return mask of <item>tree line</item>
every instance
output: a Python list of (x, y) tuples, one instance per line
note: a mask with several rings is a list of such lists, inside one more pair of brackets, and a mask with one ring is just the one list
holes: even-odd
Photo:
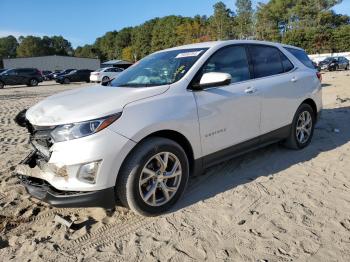
[(216, 3), (213, 7), (213, 13), (210, 17), (198, 15), (194, 17), (170, 16), (152, 19), (138, 26), (124, 28), (118, 31), (111, 31), (100, 37), (92, 44), (77, 47), (74, 51), (70, 42), (61, 36), (45, 37), (28, 36), (17, 39), (12, 36), (0, 38), (0, 57), (24, 57), (46, 55), (73, 55), (79, 57), (101, 58), (101, 60), (120, 59), (135, 61), (155, 51), (179, 45), (215, 40), (240, 39), (253, 39), (280, 42), (305, 48), (308, 53), (317, 53), (350, 51), (350, 19), (348, 15), (335, 13), (331, 8), (343, 0), (270, 0), (267, 4), (259, 3), (254, 11), (251, 0), (235, 0), (236, 13), (221, 2)]

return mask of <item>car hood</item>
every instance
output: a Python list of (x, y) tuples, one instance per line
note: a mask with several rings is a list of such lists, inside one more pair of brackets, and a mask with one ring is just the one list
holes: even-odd
[(163, 86), (139, 88), (102, 86), (94, 86), (92, 87), (82, 88), (63, 92), (49, 97), (45, 99), (28, 109), (25, 116), (32, 125), (41, 126), (52, 126), (80, 122), (95, 119), (112, 114), (121, 112), (127, 104), (135, 101), (162, 94), (168, 90), (169, 86)]

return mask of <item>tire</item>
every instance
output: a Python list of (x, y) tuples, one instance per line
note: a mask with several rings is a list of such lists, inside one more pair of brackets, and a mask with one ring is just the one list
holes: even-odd
[(347, 71), (349, 70), (349, 66), (348, 64), (345, 68), (346, 72)]
[(70, 80), (68, 78), (64, 78), (63, 80), (63, 84), (70, 84)]
[[(139, 215), (148, 216), (155, 216), (163, 213), (169, 210), (178, 200), (182, 195), (187, 185), (189, 174), (189, 166), (187, 157), (182, 147), (175, 142), (169, 139), (157, 137), (153, 137), (145, 140), (138, 145), (134, 149), (124, 162), (118, 176), (116, 184), (116, 190), (117, 196), (123, 205)], [(167, 168), (162, 170), (162, 166), (157, 165), (161, 163), (156, 159), (162, 158), (165, 163), (165, 154), (168, 153)], [(167, 175), (171, 174), (170, 169), (174, 169), (175, 163), (179, 164), (173, 174), (181, 174), (165, 180), (161, 180)], [(166, 170), (170, 174), (161, 173)], [(168, 201), (165, 193), (168, 192)], [(147, 198), (147, 193), (152, 197)], [(142, 183), (141, 178), (146, 182)], [(147, 169), (147, 173), (143, 172)], [(166, 191), (171, 188), (173, 190)]]
[(33, 78), (34, 79), (30, 79), (29, 84), (29, 86), (37, 86), (39, 82), (38, 81), (37, 79)]
[[(296, 149), (294, 150), (302, 149), (309, 145), (311, 142), (313, 136), (315, 124), (316, 122), (316, 114), (313, 110), (311, 106), (307, 104), (302, 104), (298, 109), (294, 117), (289, 137), (286, 140), (284, 144), (287, 147), (291, 149)], [(310, 125), (305, 125), (305, 128), (301, 130), (302, 120), (301, 122), (302, 116), (302, 114), (307, 115), (311, 118), (310, 121), (311, 127), (308, 126)], [(302, 136), (299, 132), (303, 132), (305, 137), (307, 133), (307, 132), (302, 130), (306, 130), (304, 129), (309, 129), (309, 134), (306, 139), (304, 136), (304, 142), (301, 138)]]
[(110, 80), (108, 76), (104, 76), (102, 79), (102, 83), (107, 82)]
[(3, 89), (4, 87), (4, 83), (0, 81), (0, 89)]

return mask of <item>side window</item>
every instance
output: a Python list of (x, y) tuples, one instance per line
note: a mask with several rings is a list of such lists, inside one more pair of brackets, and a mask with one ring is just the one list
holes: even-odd
[(246, 48), (242, 46), (232, 46), (230, 47), (226, 47), (218, 51), (208, 60), (203, 68), (202, 73), (215, 72), (229, 73), (232, 78), (231, 83), (239, 82), (250, 79), (250, 74), (248, 61), (246, 52)]
[(277, 48), (268, 46), (256, 45), (251, 45), (250, 50), (254, 71), (255, 78), (260, 78), (283, 73), (284, 71), (281, 60), (280, 52)]
[(10, 70), (6, 72), (8, 75), (16, 75), (19, 73), (17, 71), (19, 70), (12, 69), (14, 70)]
[(286, 47), (286, 51), (287, 50), (293, 55), (302, 63), (306, 66), (312, 69), (316, 69), (315, 68), (312, 62), (307, 55), (305, 51), (299, 49), (291, 48)]
[(113, 68), (109, 68), (104, 71), (106, 72), (114, 72)]
[(28, 74), (28, 70), (26, 69), (17, 69), (18, 74)]
[(288, 72), (292, 70), (294, 67), (294, 66), (286, 56), (281, 52), (280, 52), (282, 63), (284, 70), (284, 72)]

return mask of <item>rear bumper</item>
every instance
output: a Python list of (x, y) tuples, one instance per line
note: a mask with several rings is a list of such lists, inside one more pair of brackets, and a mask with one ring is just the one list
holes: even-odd
[(112, 208), (116, 205), (115, 198), (115, 194), (114, 187), (109, 188), (102, 190), (85, 192), (69, 191), (61, 191), (56, 189), (47, 182), (41, 179), (19, 175), (20, 182), (25, 188), (28, 193), (35, 198), (47, 203), (53, 206), (58, 207), (72, 207), (76, 208), (81, 207), (100, 207), (108, 209)]

